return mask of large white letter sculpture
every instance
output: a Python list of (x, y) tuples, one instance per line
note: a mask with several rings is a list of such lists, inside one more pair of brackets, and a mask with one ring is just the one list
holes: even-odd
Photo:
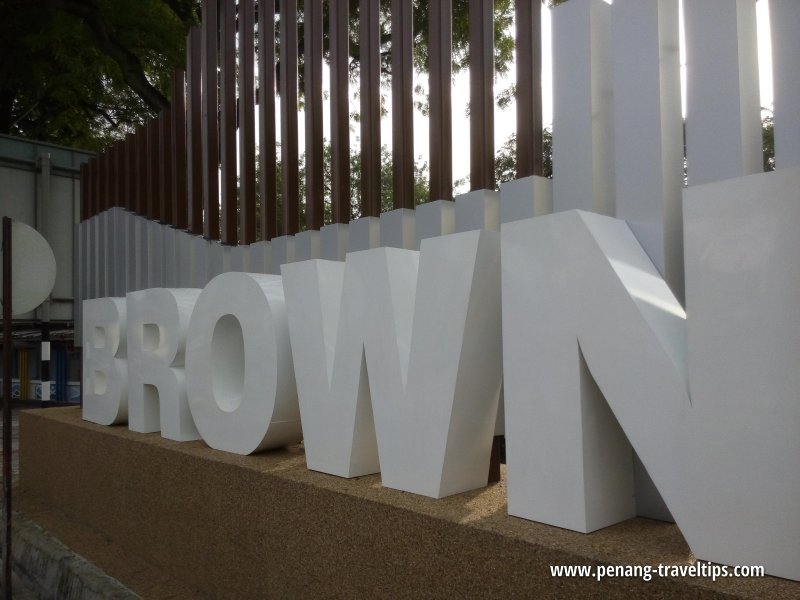
[(697, 557), (727, 564), (764, 564), (767, 573), (800, 581), (800, 259), (800, 167), (687, 188), (684, 194), (689, 367), (693, 414), (689, 422), (691, 459), (686, 469), (692, 473), (691, 489), (695, 520), (682, 530)]
[(128, 416), (126, 342), (126, 303), (124, 298), (103, 298), (83, 301), (83, 419), (104, 425), (125, 423)]
[(355, 477), (379, 471), (378, 452), (363, 347), (364, 316), (362, 307), (364, 299), (356, 290), (355, 280), (359, 275), (351, 260), (347, 263), (324, 260), (311, 260), (282, 266), (299, 400), (303, 426), (306, 461), (309, 469), (344, 477)]
[(682, 309), (625, 222), (596, 214), (574, 211), (503, 225), (503, 323), (506, 399), (509, 514), (588, 533), (635, 515), (632, 456), (626, 433), (677, 521), (683, 515), (685, 483), (682, 478), (685, 452), (682, 420), (689, 403), (685, 358), (685, 317)]
[[(473, 231), (423, 240), (421, 252), (386, 247), (348, 254), (345, 268), (325, 261), (285, 266), (293, 344), (310, 467), (346, 477), (376, 469), (370, 414), (370, 393), (383, 485), (437, 498), (485, 486), (501, 381), (499, 270), (499, 234), (487, 231)], [(369, 390), (365, 389), (364, 363), (368, 369)]]
[[(685, 194), (688, 336), (685, 314), (624, 222), (588, 213), (569, 212), (503, 226), (503, 321), (507, 428), (509, 514), (581, 531), (591, 531), (633, 516), (629, 440), (642, 460), (697, 558), (728, 564), (761, 564), (769, 574), (800, 580), (800, 370), (796, 367), (800, 349), (800, 236), (800, 168), (688, 188)], [(530, 307), (535, 305), (538, 317), (530, 318)]]
[(186, 372), (187, 390), (192, 417), (204, 441), (213, 448), (240, 454), (246, 454), (299, 442), (302, 434), (294, 377), (283, 287), (279, 276), (231, 272), (216, 276), (202, 291), (197, 301), (191, 318), (186, 348)]
[(156, 288), (127, 294), (127, 329), (129, 372), (128, 376), (129, 428), (134, 431), (146, 433), (160, 430), (163, 437), (179, 441), (198, 439), (199, 435), (192, 419), (187, 400), (184, 368), (185, 342), (191, 315), (196, 301), (200, 293), (200, 289), (172, 289)]

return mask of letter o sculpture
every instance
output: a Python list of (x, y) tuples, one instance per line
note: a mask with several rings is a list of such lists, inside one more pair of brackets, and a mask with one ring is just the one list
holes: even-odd
[(191, 318), (186, 346), (186, 378), (189, 407), (201, 437), (211, 448), (239, 454), (246, 454), (300, 442), (302, 434), (282, 282), (279, 276), (231, 272), (219, 275), (208, 284), (199, 296)]

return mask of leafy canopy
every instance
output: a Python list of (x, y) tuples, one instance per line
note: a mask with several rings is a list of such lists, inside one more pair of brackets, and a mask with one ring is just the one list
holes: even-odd
[(0, 62), (0, 132), (96, 150), (121, 136), (168, 104), (168, 91), (171, 71), (184, 65), (184, 39), (189, 26), (197, 21), (198, 2), (193, 0), (63, 0), (0, 0), (0, 51), (4, 59)]
[[(199, 23), (201, 0), (0, 0), (0, 123), (0, 132), (89, 149), (101, 149), (142, 123), (168, 105), (171, 71), (185, 66), (185, 36), (190, 26)], [(513, 38), (510, 33), (513, 9), (510, 0), (495, 0), (495, 67), (498, 73), (506, 72), (513, 58)], [(453, 0), (453, 72), (458, 73), (469, 65), (468, 0)], [(437, 0), (414, 0), (414, 66), (420, 73), (428, 70), (428, 2)], [(390, 0), (381, 0), (381, 65), (386, 84), (391, 71)], [(358, 41), (358, 0), (349, 0), (351, 73), (356, 77), (360, 52)], [(301, 57), (303, 44), (302, 4), (301, 0), (299, 30)], [(326, 57), (330, 43), (326, 33), (324, 44)], [(326, 32), (329, 3), (325, 3)]]

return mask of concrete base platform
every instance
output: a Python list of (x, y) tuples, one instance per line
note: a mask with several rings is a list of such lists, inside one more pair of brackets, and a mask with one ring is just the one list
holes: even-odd
[(305, 597), (550, 597), (643, 598), (692, 597), (791, 598), (800, 594), (800, 584), (773, 578), (709, 580), (698, 578), (635, 578), (552, 577), (550, 565), (687, 564), (693, 558), (675, 525), (638, 518), (587, 536), (507, 516), (504, 481), (478, 491), (438, 500), (381, 488), (379, 475), (346, 480), (306, 470), (302, 446), (245, 457), (211, 450), (201, 442), (174, 443), (155, 434), (136, 434), (123, 427), (104, 427), (82, 422), (78, 408), (28, 411), (20, 415), (20, 484), (16, 507), (142, 597), (300, 598)]

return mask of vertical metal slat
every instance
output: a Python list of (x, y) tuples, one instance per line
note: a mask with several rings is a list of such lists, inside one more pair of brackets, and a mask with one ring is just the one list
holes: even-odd
[(172, 159), (171, 188), (170, 193), (172, 206), (171, 210), (173, 223), (178, 229), (186, 229), (188, 224), (188, 200), (186, 191), (187, 177), (186, 115), (185, 86), (185, 72), (181, 70), (175, 70), (172, 77), (171, 130), (172, 135), (171, 144), (173, 149), (171, 159)]
[(381, 188), (380, 155), (381, 151), (380, 128), (380, 60), (379, 17), (380, 4), (378, 0), (360, 0), (359, 16), (360, 36), (360, 66), (361, 72), (360, 91), (361, 115), (361, 216), (379, 216), (381, 208)]
[(172, 160), (173, 150), (171, 146), (172, 140), (172, 136), (171, 111), (165, 109), (160, 115), (158, 120), (159, 124), (159, 163), (158, 168), (159, 178), (159, 198), (161, 218), (162, 222), (173, 225), (172, 202), (171, 194), (172, 188)]
[(240, 214), (239, 219), (240, 239), (243, 244), (250, 244), (256, 241), (255, 150), (255, 97), (254, 93), (255, 57), (255, 7), (254, 0), (239, 0), (239, 42), (240, 54), (239, 101), (239, 145), (240, 169), (239, 186)]
[(332, 153), (331, 176), (332, 208), (332, 222), (337, 223), (347, 223), (351, 217), (350, 198), (351, 189), (350, 166), (349, 92), (349, 2), (332, 2), (330, 6), (330, 21), (331, 107), (331, 133)]
[(430, 153), (430, 200), (452, 200), (452, 117), (451, 94), (452, 62), (452, 0), (441, 0), (431, 4), (429, 20), (429, 50), (430, 62), (429, 75), (430, 103), (429, 133)]
[(516, 38), (517, 102), (517, 177), (521, 178), (533, 175), (542, 175), (543, 169), (541, 76), (541, 0), (515, 0)]
[(258, 99), (259, 109), (259, 167), (261, 176), (259, 194), (261, 206), (260, 225), (260, 239), (270, 240), (277, 235), (276, 160), (275, 95), (275, 3), (271, 1), (260, 1), (258, 7), (258, 28), (259, 32), (258, 47), (259, 79)]
[(221, 161), (221, 242), (228, 244), (238, 243), (237, 185), (236, 130), (237, 126), (236, 111), (236, 18), (235, 5), (232, 0), (222, 0), (220, 7), (220, 101), (221, 117), (220, 121)]
[(187, 112), (186, 135), (188, 156), (187, 161), (187, 182), (188, 209), (187, 220), (188, 231), (194, 234), (203, 234), (203, 176), (202, 113), (202, 71), (201, 52), (203, 36), (201, 28), (193, 27), (187, 37)]
[(470, 128), (471, 132), (470, 153), (470, 182), (471, 190), (494, 189), (495, 185), (494, 170), (494, 108), (493, 85), (493, 0), (469, 0), (470, 74)]
[(318, 230), (324, 225), (323, 137), (322, 64), (323, 55), (322, 42), (322, 0), (304, 0), (304, 62), (305, 84), (306, 190), (306, 228)]
[(203, 43), (201, 55), (203, 87), (201, 102), (202, 117), (203, 181), (203, 234), (208, 239), (219, 240), (219, 194), (218, 99), (217, 55), (218, 49), (218, 29), (217, 0), (204, 0), (202, 14)]
[(282, 176), (283, 227), (283, 235), (293, 235), (299, 231), (299, 179), (297, 95), (298, 77), (297, 0), (284, 0), (281, 4), (280, 27), (280, 82), (281, 104), (281, 154)]
[(393, 182), (393, 208), (414, 208), (413, 104), (413, 67), (412, 62), (413, 22), (412, 18), (413, 4), (412, 0), (392, 0), (391, 9), (392, 63), (392, 126)]

